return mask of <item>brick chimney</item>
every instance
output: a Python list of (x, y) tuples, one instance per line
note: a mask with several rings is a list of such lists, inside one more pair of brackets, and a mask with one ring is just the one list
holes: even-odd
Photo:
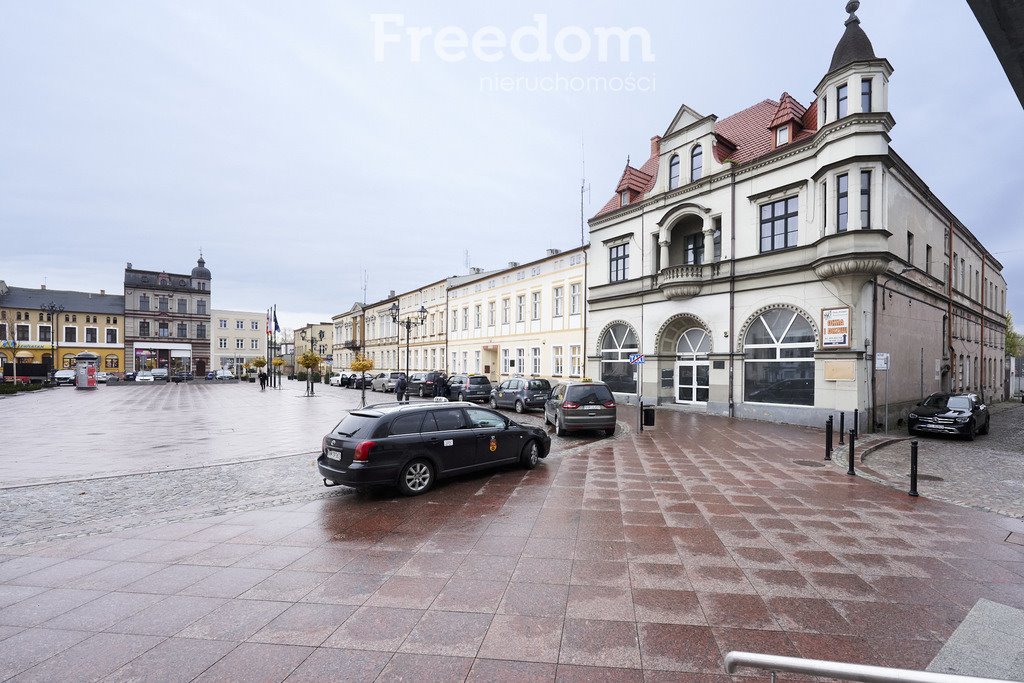
[(46, 290), (46, 286), (47, 285), (43, 284), (39, 286), (41, 290)]
[(104, 289), (100, 289), (100, 296), (105, 295), (105, 291)]
[(660, 155), (660, 147), (661, 135), (656, 135), (650, 139), (650, 156), (655, 157)]

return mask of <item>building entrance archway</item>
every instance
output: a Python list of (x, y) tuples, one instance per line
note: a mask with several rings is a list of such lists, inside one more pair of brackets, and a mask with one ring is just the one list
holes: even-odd
[(710, 337), (705, 329), (694, 327), (684, 331), (678, 339), (676, 353), (676, 385), (675, 402), (684, 404), (697, 403), (705, 404), (708, 400), (710, 388), (710, 363), (707, 355), (711, 351)]

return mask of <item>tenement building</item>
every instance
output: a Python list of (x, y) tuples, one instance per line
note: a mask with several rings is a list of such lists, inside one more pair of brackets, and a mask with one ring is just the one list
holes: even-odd
[(124, 354), (128, 369), (136, 371), (149, 368), (167, 368), (170, 372), (193, 371), (198, 375), (205, 374), (211, 366), (210, 353), (210, 327), (211, 273), (201, 256), (189, 275), (136, 269), (128, 262), (124, 277), (124, 309), (125, 327)]
[(242, 374), (249, 363), (255, 358), (267, 358), (267, 312), (260, 312), (225, 310), (212, 310), (211, 319), (213, 328), (212, 337), (213, 367), (230, 371), (236, 375)]
[[(895, 124), (888, 97), (892, 64), (876, 55), (851, 2), (844, 33), (810, 102), (784, 93), (721, 119), (682, 105), (663, 135), (652, 138), (650, 158), (640, 166), (627, 165), (610, 200), (590, 221), (588, 375), (605, 380), (618, 392), (641, 395), (650, 403), (677, 404), (709, 413), (815, 425), (838, 411), (860, 410), (862, 428), (880, 425), (887, 414), (893, 428), (922, 396), (941, 389), (983, 391), (990, 399), (1004, 396), (1005, 283), (999, 262), (892, 148), (890, 134)], [(630, 363), (630, 355), (646, 353), (646, 364)]]
[(77, 354), (87, 352), (99, 356), (99, 369), (111, 373), (120, 373), (123, 369), (124, 302), (122, 295), (108, 294), (102, 289), (99, 293), (38, 288), (9, 287), (0, 282), (0, 364), (12, 363), (39, 364), (44, 370), (73, 368)]

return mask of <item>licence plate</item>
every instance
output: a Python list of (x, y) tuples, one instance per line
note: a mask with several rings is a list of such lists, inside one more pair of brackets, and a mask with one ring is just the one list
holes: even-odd
[(329, 450), (327, 453), (327, 457), (332, 460), (339, 461), (339, 463), (342, 459), (342, 454), (339, 452)]
[(597, 405), (586, 405), (588, 406), (583, 406), (582, 410), (583, 409), (586, 410), (597, 410), (601, 408), (603, 406)]

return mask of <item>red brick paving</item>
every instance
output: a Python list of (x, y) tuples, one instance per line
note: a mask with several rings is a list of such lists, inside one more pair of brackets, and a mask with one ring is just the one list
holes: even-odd
[(1019, 521), (919, 498), (831, 469), (797, 464), (821, 457), (821, 434), (814, 430), (681, 414), (659, 414), (659, 428), (557, 456), (535, 471), (509, 470), (456, 480), (416, 500), (376, 491), (43, 545), (0, 547), (0, 679), (43, 680), (74, 669), (77, 676), (129, 680), (145, 675), (168, 680), (324, 680), (344, 673), (353, 680), (724, 680), (723, 655), (732, 649), (915, 668), (926, 666), (978, 598), (1024, 607), (1024, 546), (1003, 542), (1009, 532), (1024, 530)]

